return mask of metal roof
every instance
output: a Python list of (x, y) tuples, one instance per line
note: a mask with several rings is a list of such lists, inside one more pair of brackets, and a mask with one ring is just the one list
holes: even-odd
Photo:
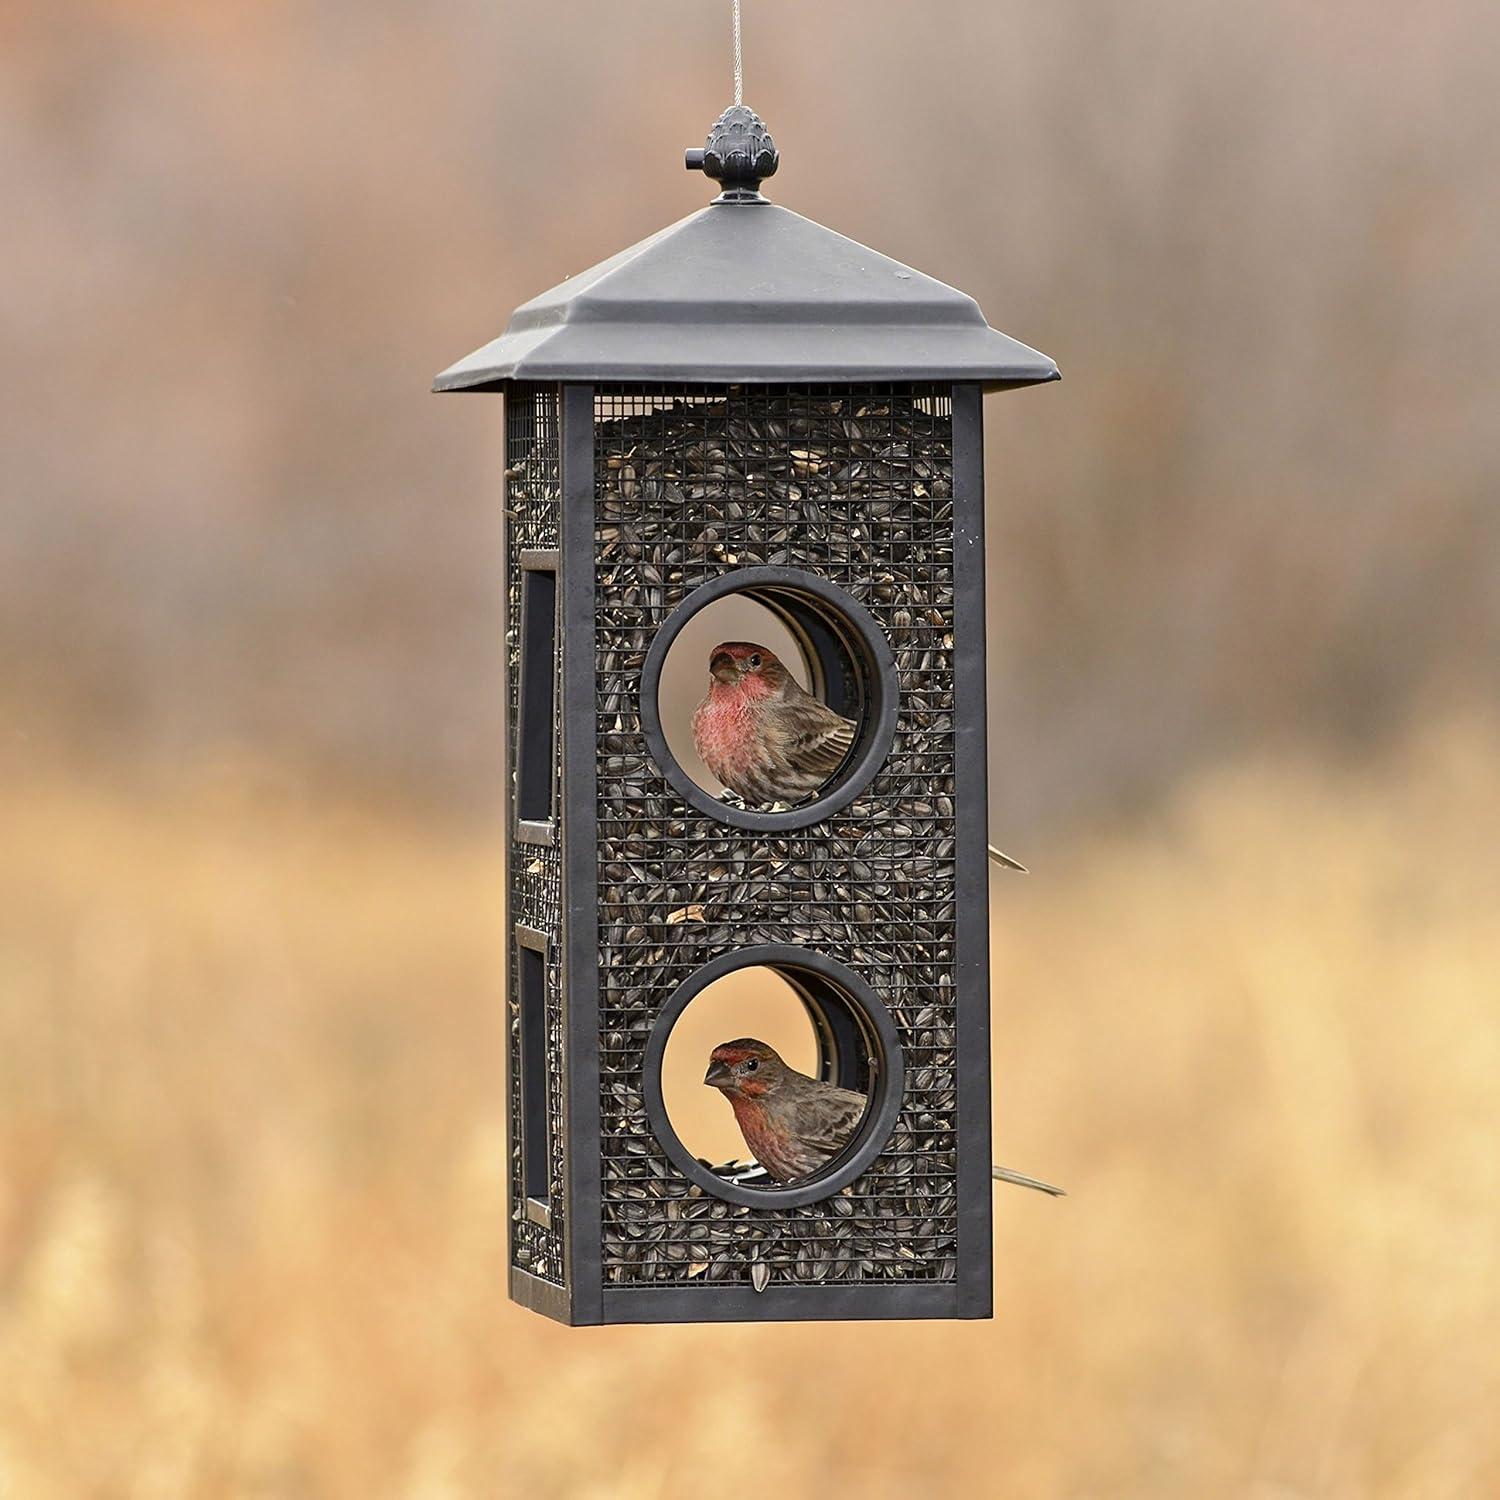
[[(1049, 357), (991, 328), (972, 297), (759, 196), (758, 181), (767, 160), (774, 171), (774, 146), (753, 175), (721, 170), (712, 150), (730, 128), (759, 127), (758, 117), (742, 109), (743, 121), (727, 110), (710, 139), (710, 173), (726, 181), (722, 198), (517, 308), (504, 334), (438, 375), (435, 391), (498, 390), (509, 382), (815, 383), (881, 381), (972, 381), (994, 388), (1054, 381), (1059, 370)], [(693, 152), (689, 165), (701, 165), (704, 152)]]

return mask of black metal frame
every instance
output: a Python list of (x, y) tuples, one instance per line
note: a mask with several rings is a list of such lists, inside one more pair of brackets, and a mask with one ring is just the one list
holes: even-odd
[(562, 472), (562, 714), (565, 911), (566, 1045), (568, 1053), (568, 1278), (571, 1295), (570, 1322), (587, 1325), (604, 1321), (601, 1237), (598, 982), (598, 895), (595, 666), (594, 473), (594, 388), (587, 385), (568, 385), (561, 392)]
[[(513, 548), (509, 567), (557, 565), (560, 651), (557, 746), (561, 770), (552, 831), (562, 871), (561, 930), (554, 947), (562, 1009), (564, 1255), (561, 1280), (531, 1274), (511, 1257), (512, 1298), (567, 1323), (984, 1317), (991, 1313), (991, 1251), (984, 622), (982, 401), (978, 385), (951, 388), (952, 550), (953, 801), (963, 814), (952, 821), (955, 1146), (953, 1177), (956, 1232), (952, 1274), (942, 1279), (753, 1285), (736, 1283), (624, 1284), (605, 1265), (601, 1045), (600, 711), (597, 637), (601, 606), (597, 567), (596, 388), (581, 384), (550, 388), (559, 410), (558, 548)], [(670, 618), (678, 623), (702, 603), (743, 586), (779, 589), (780, 612), (805, 630), (788, 600), (825, 625), (831, 608), (871, 672), (866, 720), (877, 727), (845, 772), (870, 771), (836, 806), (828, 796), (786, 815), (723, 808), (690, 782), (706, 809), (681, 786), (654, 719), (655, 678), (674, 630), (662, 629), (641, 669), (641, 728), (670, 791), (687, 807), (686, 837), (776, 841), (793, 817), (808, 837), (841, 806), (866, 807), (900, 715), (893, 652), (878, 622), (846, 591), (800, 568), (734, 568), (684, 598)], [(832, 964), (859, 1005), (890, 1028), (880, 1093), (844, 1159), (817, 1181), (787, 1189), (727, 1185), (683, 1156), (660, 1105), (658, 1061), (670, 1022), (659, 1017), (640, 1083), (640, 1108), (660, 1138), (666, 1159), (695, 1187), (757, 1217), (811, 1212), (882, 1159), (899, 1106), (903, 1035), (873, 986), (844, 965)], [(705, 974), (759, 961), (744, 949), (708, 957)], [(792, 947), (773, 951), (819, 972), (825, 956)], [(827, 641), (811, 647), (820, 671), (828, 673)], [(663, 993), (662, 1015), (690, 999)], [(506, 822), (523, 848), (532, 830), (512, 822)]]
[(955, 606), (955, 699), (961, 710), (955, 717), (955, 798), (964, 812), (956, 827), (956, 980), (958, 987), (958, 1102), (959, 1292), (958, 1317), (985, 1318), (993, 1315), (992, 1257), (993, 1253), (990, 1009), (987, 708), (983, 412), (982, 389), (975, 384), (953, 388), (953, 459)]

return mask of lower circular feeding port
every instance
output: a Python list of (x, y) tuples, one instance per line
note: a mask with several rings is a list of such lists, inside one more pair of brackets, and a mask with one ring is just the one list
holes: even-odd
[(852, 971), (823, 955), (793, 946), (766, 945), (722, 956), (697, 971), (671, 995), (656, 1022), (646, 1050), (643, 1090), (648, 1119), (664, 1150), (678, 1168), (707, 1191), (734, 1203), (771, 1208), (791, 1207), (825, 1198), (851, 1183), (884, 1149), (900, 1109), (903, 1077), (901, 1050), (893, 1023), (880, 998)]

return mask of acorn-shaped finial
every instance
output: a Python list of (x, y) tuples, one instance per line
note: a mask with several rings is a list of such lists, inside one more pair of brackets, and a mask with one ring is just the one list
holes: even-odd
[(686, 154), (686, 167), (703, 171), (723, 187), (722, 197), (728, 199), (758, 199), (760, 182), (775, 173), (779, 164), (779, 156), (770, 133), (758, 115), (745, 105), (734, 105), (724, 111), (711, 130), (703, 150), (689, 150)]

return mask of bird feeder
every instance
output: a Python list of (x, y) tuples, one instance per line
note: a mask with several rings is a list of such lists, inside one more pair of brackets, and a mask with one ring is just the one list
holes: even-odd
[[(508, 688), (510, 1288), (513, 1299), (568, 1324), (984, 1316), (992, 1312), (982, 393), (1057, 379), (1052, 360), (990, 328), (971, 297), (770, 202), (759, 192), (778, 155), (759, 117), (735, 105), (688, 160), (720, 185), (712, 204), (521, 306), (503, 335), (438, 376), (436, 390), (504, 393)], [(674, 1024), (706, 985), (748, 964), (775, 969), (804, 1005), (816, 1037), (819, 1077), (869, 1096), (859, 1128), (822, 1171), (794, 1184), (718, 1169), (680, 1141), (662, 1099), (662, 1058)], [(718, 797), (692, 777), (670, 745), (657, 689), (672, 641), (701, 609), (731, 593), (763, 604), (796, 642), (811, 690), (858, 727), (844, 762), (815, 798), (795, 806), (752, 807)]]

